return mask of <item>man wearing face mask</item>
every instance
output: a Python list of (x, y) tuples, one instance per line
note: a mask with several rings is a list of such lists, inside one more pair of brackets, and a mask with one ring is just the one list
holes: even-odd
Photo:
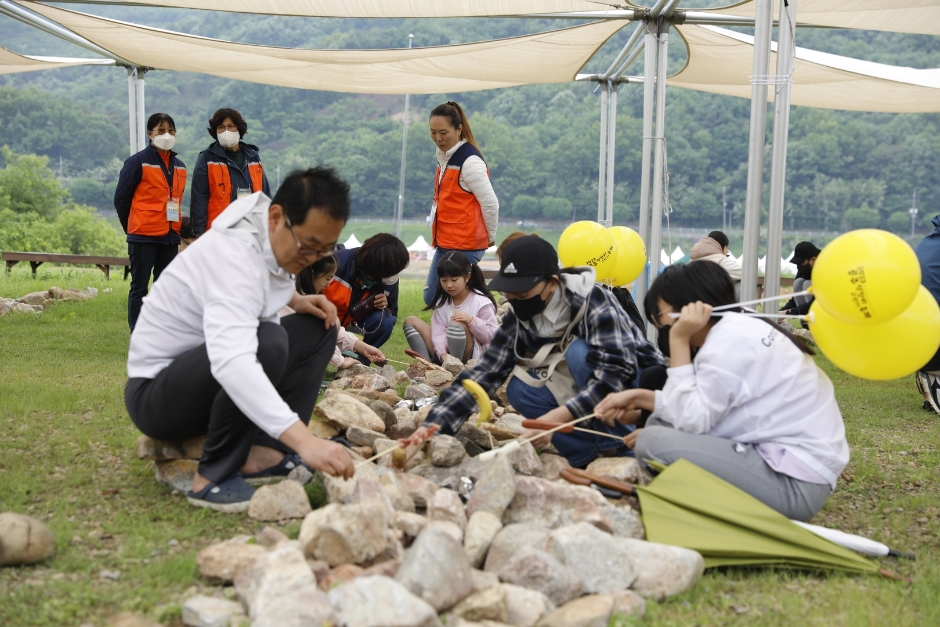
[[(527, 235), (508, 244), (502, 252), (500, 272), (489, 284), (489, 290), (502, 292), (509, 300), (512, 310), (503, 317), (501, 326), (477, 366), (460, 374), (454, 384), (443, 390), (421, 430), (436, 423), (446, 435), (456, 433), (476, 407), (474, 400), (459, 382), (468, 378), (480, 384), (490, 396), (511, 376), (506, 391), (511, 406), (526, 418), (562, 423), (593, 413), (596, 400), (612, 392), (634, 387), (641, 368), (663, 365), (661, 355), (632, 322), (609, 290), (597, 285), (595, 271), (590, 267), (559, 269), (557, 253), (547, 241)], [(551, 435), (551, 443), (574, 467), (584, 467), (600, 454), (625, 454), (629, 451), (618, 440), (580, 432)], [(625, 437), (632, 429), (622, 426), (610, 428), (595, 420), (581, 426)], [(533, 430), (522, 437), (539, 434)]]
[(124, 162), (115, 191), (114, 205), (127, 237), (131, 282), (128, 298), (128, 324), (133, 332), (152, 274), (154, 282), (176, 256), (181, 241), (180, 234), (181, 219), (180, 202), (185, 188), (187, 175), (185, 166), (174, 151), (176, 128), (172, 117), (164, 113), (155, 113), (147, 121), (147, 132), (150, 143), (145, 149), (130, 157)]
[(194, 234), (198, 237), (211, 227), (213, 221), (231, 202), (259, 191), (271, 197), (270, 187), (261, 163), (257, 146), (241, 142), (249, 127), (238, 111), (228, 108), (222, 108), (215, 112), (209, 121), (207, 130), (216, 141), (198, 155), (193, 177), (190, 208)]

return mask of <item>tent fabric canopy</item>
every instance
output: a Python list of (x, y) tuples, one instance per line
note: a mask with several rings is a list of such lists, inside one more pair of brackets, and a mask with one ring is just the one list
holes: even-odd
[(572, 80), (578, 71), (613, 34), (628, 23), (621, 21), (604, 21), (536, 34), (484, 42), (440, 47), (384, 50), (317, 50), (284, 48), (236, 43), (173, 32), (98, 17), (31, 2), (30, 8), (111, 52), (140, 66), (168, 70), (204, 73), (227, 78), (288, 87), (355, 93), (388, 94), (434, 94), (472, 91), (530, 84), (566, 82)]
[[(940, 69), (917, 69), (886, 65), (829, 54), (797, 47), (791, 100), (792, 105), (832, 109), (879, 112), (911, 113), (940, 111)], [(688, 46), (690, 53), (687, 65), (678, 73), (669, 78), (668, 85), (750, 99), (753, 52), (753, 37), (714, 26), (683, 25), (676, 27)], [(771, 68), (776, 64), (776, 44), (771, 59)], [(768, 98), (773, 99), (772, 88)]]
[(28, 56), (20, 55), (0, 46), (0, 75), (10, 74), (58, 68), (86, 65), (114, 65), (114, 61), (110, 59), (98, 59)]
[(430, 246), (423, 236), (424, 235), (419, 235), (413, 243), (406, 248), (410, 252), (415, 252), (420, 253), (427, 252), (430, 248)]
[(183, 8), (255, 14), (292, 16), (356, 18), (424, 18), (513, 16), (537, 13), (552, 13), (606, 10), (622, 7), (623, 2), (596, 0), (481, 0), (465, 1), (415, 0), (227, 0), (224, 4), (214, 0), (134, 0), (130, 2), (92, 0), (93, 3), (133, 6), (149, 6)]

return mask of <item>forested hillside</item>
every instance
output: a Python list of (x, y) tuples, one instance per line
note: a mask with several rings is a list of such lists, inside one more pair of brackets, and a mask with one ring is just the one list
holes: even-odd
[[(210, 113), (222, 105), (239, 109), (250, 123), (245, 140), (258, 145), (273, 184), (277, 165), (282, 171), (318, 163), (332, 164), (353, 184), (356, 215), (391, 217), (398, 190), (403, 97), (350, 95), (279, 88), (182, 73), (154, 72), (147, 74), (147, 114), (162, 110), (174, 116), (178, 126), (177, 147), (188, 166), (212, 140), (204, 130)], [(411, 98), (405, 216), (424, 217), (430, 206), (434, 153), (426, 131), (427, 114), (433, 106), (450, 98), (460, 101), (470, 113), (506, 217), (558, 220), (596, 216), (599, 100), (591, 85), (571, 83)], [(873, 225), (909, 233), (908, 207), (916, 190), (922, 231), (940, 208), (940, 115), (884, 115), (797, 108), (792, 111), (785, 228), (818, 231)], [(127, 151), (127, 78), (122, 68), (75, 68), (0, 77), (0, 143), (17, 152), (44, 155), (77, 202), (108, 209), (117, 174)], [(98, 6), (77, 9), (168, 29), (244, 42), (317, 48), (377, 48), (405, 46), (410, 32), (419, 47), (510, 36), (571, 25), (543, 20), (357, 20), (282, 18), (203, 12)], [(711, 227), (721, 223), (722, 190), (736, 207), (733, 222), (740, 226), (745, 190), (749, 101), (674, 89), (668, 92), (667, 139), (672, 224)], [(819, 29), (798, 32), (798, 45), (880, 62), (918, 67), (940, 67), (940, 38)], [(618, 222), (635, 220), (639, 192), (642, 86), (622, 87), (617, 123), (616, 202)], [(5, 47), (26, 54), (89, 54), (0, 16), (0, 40)], [(589, 68), (603, 70), (627, 37), (632, 25), (608, 42)], [(680, 69), (685, 53), (680, 43), (671, 47), (673, 69)]]

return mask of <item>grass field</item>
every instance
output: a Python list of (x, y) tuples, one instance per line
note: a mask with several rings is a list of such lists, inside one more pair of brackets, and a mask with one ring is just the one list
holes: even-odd
[[(26, 513), (44, 521), (57, 536), (56, 554), (47, 562), (28, 567), (0, 569), (0, 626), (105, 626), (109, 614), (127, 609), (170, 625), (181, 625), (179, 603), (198, 590), (217, 591), (201, 580), (193, 558), (200, 549), (215, 540), (258, 530), (262, 526), (245, 518), (196, 509), (154, 481), (152, 463), (137, 460), (133, 449), (138, 434), (126, 414), (122, 400), (128, 332), (126, 322), (126, 281), (106, 281), (98, 270), (42, 268), (34, 281), (25, 267), (0, 277), (0, 296), (13, 297), (48, 287), (97, 287), (101, 292), (97, 300), (58, 304), (39, 315), (7, 314), (0, 319), (0, 510)], [(617, 625), (920, 626), (940, 623), (940, 418), (923, 411), (911, 377), (891, 382), (862, 381), (834, 369), (823, 357), (819, 362), (833, 380), (847, 425), (853, 458), (834, 496), (814, 522), (869, 536), (918, 555), (917, 562), (884, 560), (885, 566), (914, 579), (914, 585), (868, 576), (799, 572), (776, 569), (710, 571), (692, 592), (660, 603), (649, 602), (646, 619), (613, 621)], [(408, 282), (403, 285), (402, 311), (418, 311), (420, 283)], [(387, 348), (389, 358), (403, 359), (404, 338), (398, 331)], [(101, 570), (120, 571), (117, 581), (99, 577)], [(296, 535), (297, 523), (285, 529)]]

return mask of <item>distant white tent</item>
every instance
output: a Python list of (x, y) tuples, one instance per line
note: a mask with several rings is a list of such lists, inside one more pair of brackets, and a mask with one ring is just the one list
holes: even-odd
[(670, 256), (664, 251), (666, 250), (661, 249), (661, 257), (660, 259), (661, 265), (667, 265), (665, 266), (671, 265), (671, 261)]
[(422, 253), (426, 252), (431, 248), (423, 236), (419, 235), (412, 245), (408, 246), (407, 249), (410, 252)]
[(682, 247), (677, 246), (674, 250), (670, 257), (670, 262), (675, 263), (682, 259), (685, 255), (681, 248)]
[(761, 272), (766, 272), (766, 256), (762, 257), (760, 257), (758, 263), (758, 270)]
[(791, 274), (796, 275), (798, 269), (796, 265), (789, 262), (788, 259), (792, 258), (794, 253), (790, 252), (792, 253), (788, 255), (782, 260), (781, 267), (781, 272), (787, 272)]
[(344, 244), (345, 249), (359, 248), (362, 244), (357, 239), (353, 233), (350, 236)]

